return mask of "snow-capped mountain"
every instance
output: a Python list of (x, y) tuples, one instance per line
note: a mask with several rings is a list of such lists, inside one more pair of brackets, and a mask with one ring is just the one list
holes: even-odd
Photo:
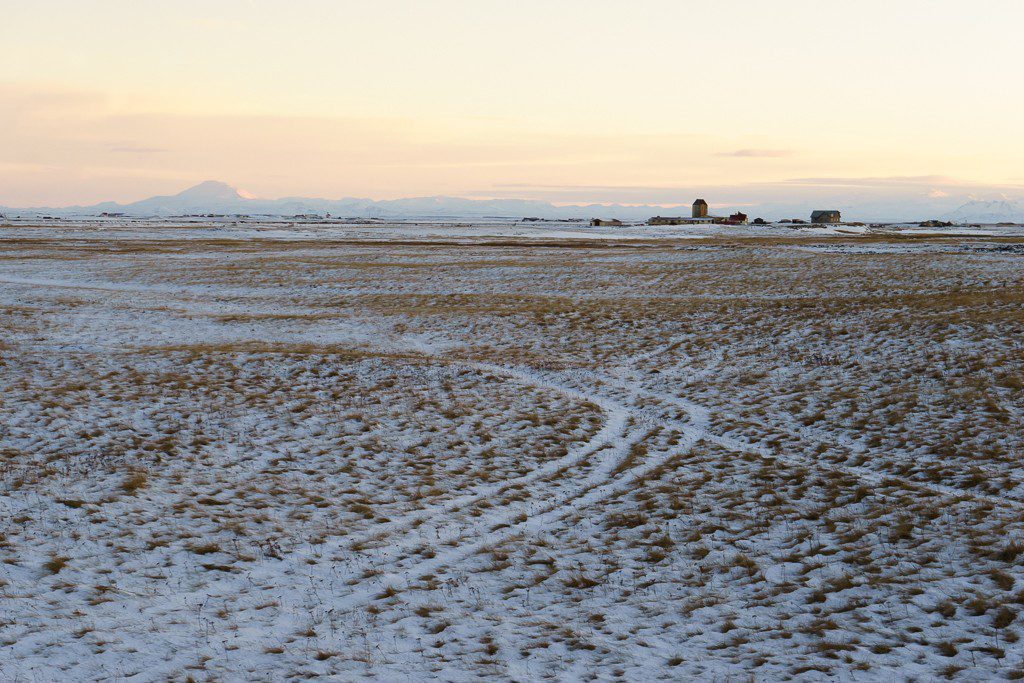
[(153, 197), (126, 205), (121, 210), (126, 213), (159, 215), (212, 212), (233, 212), (245, 206), (253, 197), (225, 183), (217, 181), (206, 181), (174, 195)]
[(1024, 205), (1017, 202), (1006, 200), (971, 200), (946, 216), (946, 220), (958, 223), (971, 223), (990, 224), (1007, 222), (1014, 223), (1024, 223)]

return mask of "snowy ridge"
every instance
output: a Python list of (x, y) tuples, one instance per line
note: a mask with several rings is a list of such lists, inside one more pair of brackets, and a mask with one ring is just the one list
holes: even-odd
[(961, 223), (995, 224), (1000, 223), (1024, 223), (1024, 206), (1018, 202), (1007, 200), (972, 200), (945, 216), (945, 220)]

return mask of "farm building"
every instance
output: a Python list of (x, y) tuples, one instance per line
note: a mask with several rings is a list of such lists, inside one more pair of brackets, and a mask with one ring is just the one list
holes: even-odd
[(833, 224), (841, 222), (841, 213), (837, 210), (817, 210), (812, 212), (811, 218), (811, 222), (817, 224)]
[(617, 219), (602, 219), (594, 218), (590, 223), (591, 226), (596, 227), (607, 226), (616, 227), (624, 225), (622, 221)]
[(728, 220), (720, 217), (709, 216), (708, 211), (708, 203), (703, 199), (696, 199), (692, 205), (692, 213), (691, 217), (685, 217), (681, 216), (673, 217), (667, 217), (657, 216), (650, 218), (647, 222), (648, 225), (681, 225), (715, 223), (722, 223)]
[(708, 216), (699, 218), (683, 217), (668, 217), (656, 216), (651, 218), (647, 221), (647, 225), (653, 226), (664, 225), (681, 225), (708, 224), (723, 223), (726, 219)]
[(653, 226), (674, 225), (681, 225), (689, 223), (690, 219), (679, 217), (668, 217), (656, 216), (651, 218), (647, 221), (647, 225)]

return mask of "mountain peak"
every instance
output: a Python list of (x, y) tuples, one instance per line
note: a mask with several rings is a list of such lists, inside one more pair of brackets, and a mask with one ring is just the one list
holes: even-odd
[(250, 199), (255, 198), (251, 194), (220, 181), (206, 180), (179, 193), (174, 197), (193, 200), (215, 200), (222, 201), (227, 200)]
[(949, 220), (962, 223), (975, 223), (988, 224), (1004, 222), (1024, 223), (1024, 206), (1014, 201), (1005, 199), (981, 200), (976, 199), (967, 202), (951, 213), (947, 215)]

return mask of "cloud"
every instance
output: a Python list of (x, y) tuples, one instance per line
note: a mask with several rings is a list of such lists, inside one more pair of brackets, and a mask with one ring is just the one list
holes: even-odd
[(715, 156), (724, 157), (747, 158), (778, 158), (792, 156), (796, 152), (792, 150), (759, 149), (741, 149), (729, 152), (719, 152)]
[(125, 154), (138, 154), (142, 155), (157, 154), (162, 154), (168, 152), (169, 150), (165, 148), (127, 145), (112, 145), (107, 147), (110, 152)]
[(69, 112), (78, 113), (97, 110), (107, 103), (108, 99), (106, 95), (95, 91), (67, 88), (55, 88), (6, 82), (0, 82), (0, 101), (4, 112), (35, 116), (46, 115), (61, 115)]
[(995, 198), (999, 196), (1024, 197), (1024, 185), (1001, 183), (981, 183), (943, 176), (929, 175), (923, 176), (802, 178), (786, 180), (779, 186), (791, 190), (825, 190), (851, 197), (885, 196), (910, 198), (915, 196), (937, 201), (950, 200), (965, 201), (974, 197)]
[(783, 182), (788, 184), (801, 185), (840, 187), (872, 187), (876, 188), (898, 186), (902, 187), (911, 186), (929, 186), (933, 185), (954, 186), (962, 186), (968, 184), (961, 181), (943, 176), (929, 175), (927, 176), (858, 177), (820, 177), (798, 178), (789, 179)]

